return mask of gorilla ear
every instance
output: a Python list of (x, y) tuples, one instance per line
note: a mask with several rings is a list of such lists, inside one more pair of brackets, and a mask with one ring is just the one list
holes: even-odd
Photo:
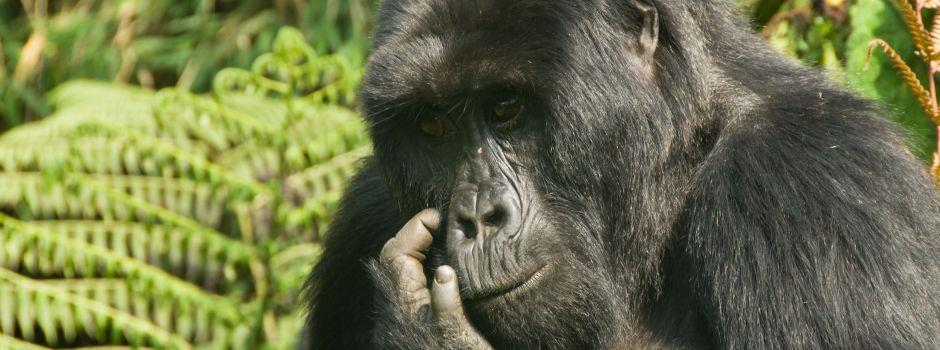
[(659, 36), (659, 20), (657, 8), (647, 0), (627, 0), (640, 14), (638, 38), (638, 45), (639, 53), (643, 55), (652, 56), (657, 49)]

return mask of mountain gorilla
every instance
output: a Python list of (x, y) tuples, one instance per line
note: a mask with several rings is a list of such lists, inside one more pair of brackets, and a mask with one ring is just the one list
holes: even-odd
[(385, 0), (379, 11), (374, 50), (362, 90), (362, 104), (375, 149), (349, 187), (332, 227), (325, 251), (309, 282), (312, 307), (302, 348), (359, 348), (444, 349), (519, 348), (936, 349), (940, 339), (940, 200), (925, 170), (901, 145), (898, 134), (873, 105), (773, 51), (738, 20), (732, 5), (723, 0)]

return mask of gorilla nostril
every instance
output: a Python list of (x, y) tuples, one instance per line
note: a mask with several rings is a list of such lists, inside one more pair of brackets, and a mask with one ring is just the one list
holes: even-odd
[(456, 229), (463, 233), (464, 236), (468, 239), (473, 239), (477, 236), (477, 232), (475, 223), (471, 220), (464, 218), (459, 218), (456, 223), (457, 226)]
[(483, 217), (483, 225), (490, 227), (501, 227), (504, 223), (506, 219), (506, 214), (504, 210), (500, 208), (496, 208), (488, 213)]

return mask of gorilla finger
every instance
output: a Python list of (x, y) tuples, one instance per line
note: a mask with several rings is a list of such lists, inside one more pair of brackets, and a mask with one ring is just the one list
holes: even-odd
[(431, 292), (431, 302), (432, 316), (436, 327), (441, 333), (442, 338), (448, 342), (447, 348), (460, 349), (489, 350), (493, 348), (472, 325), (464, 312), (459, 292), (459, 287), (455, 271), (450, 267), (445, 265), (438, 268), (435, 274), (435, 278)]
[(398, 256), (405, 255), (421, 261), (425, 259), (423, 252), (427, 251), (433, 240), (432, 232), (438, 229), (441, 220), (439, 211), (433, 209), (426, 209), (416, 215), (404, 225), (402, 229), (391, 239), (387, 241), (380, 254), (383, 259), (392, 260)]
[(427, 287), (427, 282), (422, 264), (415, 259), (405, 256), (401, 256), (393, 260), (391, 264), (395, 279), (398, 281), (399, 290), (406, 293), (416, 293), (420, 292), (424, 294), (428, 294)]
[(441, 216), (438, 210), (434, 209), (425, 209), (416, 215), (406, 223), (396, 236), (400, 239), (403, 248), (407, 249), (412, 252), (424, 252), (428, 250), (433, 240), (432, 232), (436, 231), (440, 226), (441, 220)]
[(435, 277), (431, 291), (431, 298), (432, 310), (435, 320), (445, 326), (460, 327), (465, 325), (469, 326), (463, 311), (462, 304), (460, 297), (458, 284), (455, 271), (450, 266), (442, 265), (435, 272)]
[(401, 256), (389, 262), (377, 261), (373, 266), (373, 272), (382, 291), (380, 300), (385, 302), (389, 310), (396, 314), (408, 314), (417, 315), (428, 312), (423, 310), (430, 309), (430, 294), (421, 263), (409, 256)]

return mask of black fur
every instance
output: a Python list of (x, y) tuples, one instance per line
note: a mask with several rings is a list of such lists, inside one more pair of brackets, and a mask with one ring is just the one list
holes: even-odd
[[(488, 91), (511, 89), (525, 95), (528, 110), (523, 123), (495, 146), (509, 159), (501, 164), (528, 186), (520, 195), (535, 203), (544, 226), (532, 254), (555, 266), (552, 277), (523, 297), (496, 307), (467, 307), (473, 323), (494, 346), (521, 348), (924, 349), (937, 349), (940, 341), (940, 202), (924, 168), (903, 148), (897, 134), (872, 105), (828, 81), (822, 73), (806, 69), (774, 52), (740, 23), (731, 5), (720, 0), (385, 0), (380, 10), (374, 53), (362, 92), (364, 108), (376, 148), (350, 186), (330, 231), (325, 251), (309, 282), (312, 307), (301, 349), (381, 347), (428, 348), (435, 334), (411, 321), (383, 312), (388, 276), (373, 260), (384, 243), (416, 212), (428, 206), (446, 211), (464, 159), (458, 142), (436, 144), (413, 134), (415, 118), (431, 109), (446, 114), (461, 108), (470, 116)], [(437, 245), (425, 269), (451, 260)], [(656, 31), (646, 31), (647, 7), (654, 8)]]

